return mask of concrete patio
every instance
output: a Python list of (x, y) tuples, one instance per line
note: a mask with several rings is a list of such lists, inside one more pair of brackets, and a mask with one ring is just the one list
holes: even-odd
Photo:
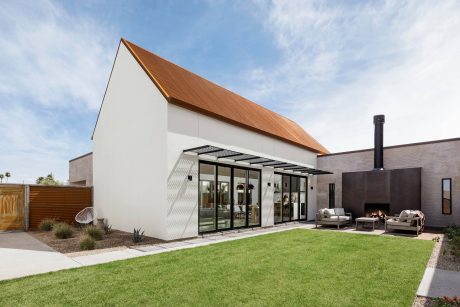
[(25, 232), (13, 232), (9, 233), (0, 233), (0, 280), (9, 279), (49, 272), (72, 268), (81, 266), (81, 265), (65, 255), (57, 252), (45, 244), (34, 238)]

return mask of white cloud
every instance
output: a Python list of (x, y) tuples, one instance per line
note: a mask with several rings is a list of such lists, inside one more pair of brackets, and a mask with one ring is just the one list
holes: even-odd
[(273, 67), (258, 67), (247, 73), (248, 84), (259, 84), (254, 88), (247, 88), (242, 90), (258, 101), (281, 102), (278, 109), (301, 124), (328, 148), (333, 151), (349, 150), (372, 147), (373, 132), (372, 115), (382, 113), (387, 115), (386, 134), (386, 145), (460, 136), (460, 122), (457, 118), (460, 113), (460, 27), (460, 3), (456, 1), (400, 1), (370, 2), (366, 4), (340, 2), (332, 7), (328, 1), (274, 1), (261, 4), (263, 22), (267, 31), (271, 32), (276, 45), (282, 53), (282, 60)]
[(51, 1), (2, 1), (0, 7), (0, 68), (3, 73), (0, 76), (0, 94), (7, 95), (16, 99), (28, 98), (34, 103), (39, 103), (44, 106), (63, 107), (73, 106), (89, 108), (95, 110), (99, 108), (100, 103), (113, 59), (117, 39), (104, 28), (89, 18), (72, 16), (59, 5)]
[(0, 173), (11, 171), (13, 182), (34, 182), (37, 177), (53, 172), (58, 179), (64, 181), (68, 180), (68, 160), (90, 150), (90, 129), (86, 132), (77, 131), (86, 129), (89, 117), (95, 116), (100, 105), (119, 38), (109, 33), (115, 33), (92, 18), (81, 15), (74, 15), (58, 3), (51, 1), (0, 1), (0, 106)]

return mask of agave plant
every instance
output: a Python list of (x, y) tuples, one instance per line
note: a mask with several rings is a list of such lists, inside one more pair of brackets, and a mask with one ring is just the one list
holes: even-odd
[(136, 243), (143, 241), (144, 233), (144, 231), (141, 232), (141, 228), (137, 229), (134, 228), (132, 238), (133, 242)]

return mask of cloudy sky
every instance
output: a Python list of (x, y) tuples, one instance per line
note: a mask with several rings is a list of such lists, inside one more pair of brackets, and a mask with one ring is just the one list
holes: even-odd
[(296, 121), (332, 152), (373, 147), (372, 114), (386, 114), (385, 144), (390, 145), (455, 137), (460, 137), (460, 1), (290, 1), (83, 1), (35, 1), (2, 0), (0, 7), (0, 172), (11, 171), (15, 182), (33, 182), (36, 177), (52, 172), (61, 180), (68, 180), (68, 159), (91, 151), (91, 134), (120, 37), (125, 37), (133, 42)]

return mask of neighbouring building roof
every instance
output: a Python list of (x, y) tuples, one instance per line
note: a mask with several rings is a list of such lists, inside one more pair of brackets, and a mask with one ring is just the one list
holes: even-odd
[(293, 121), (253, 102), (166, 60), (122, 38), (123, 43), (162, 93), (168, 102), (193, 111), (281, 140), (321, 154), (329, 153), (327, 149), (323, 146)]

